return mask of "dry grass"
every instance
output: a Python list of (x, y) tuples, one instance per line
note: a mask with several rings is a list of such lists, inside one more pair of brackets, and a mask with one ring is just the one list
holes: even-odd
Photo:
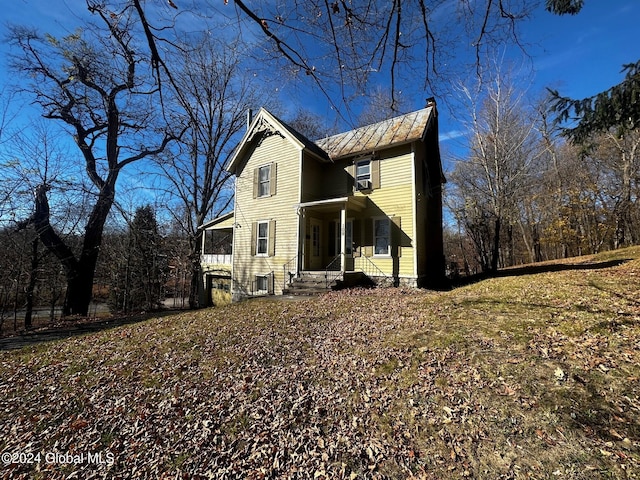
[(4, 453), (103, 453), (104, 463), (84, 461), (65, 465), (60, 462), (0, 465), (3, 478), (487, 478), (640, 478), (640, 247), (595, 257), (510, 272), (511, 276), (491, 279), (444, 293), (390, 289), (335, 292), (314, 300), (291, 303), (261, 300), (160, 318), (99, 333), (0, 354), (0, 451)]

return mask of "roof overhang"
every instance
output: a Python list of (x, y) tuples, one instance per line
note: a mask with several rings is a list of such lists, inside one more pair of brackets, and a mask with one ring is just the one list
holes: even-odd
[(231, 212), (218, 217), (211, 220), (198, 227), (199, 230), (208, 230), (229, 229), (233, 228), (234, 222), (234, 214), (235, 213)]
[(298, 138), (279, 120), (265, 109), (261, 108), (251, 122), (247, 130), (226, 167), (226, 170), (231, 173), (236, 173), (239, 166), (252, 146), (260, 141), (265, 135), (277, 135), (287, 139), (300, 150), (304, 149), (305, 144)]
[(301, 209), (312, 209), (316, 211), (331, 211), (341, 209), (360, 211), (366, 208), (367, 198), (365, 197), (348, 196), (342, 197), (333, 198), (301, 203), (295, 206)]

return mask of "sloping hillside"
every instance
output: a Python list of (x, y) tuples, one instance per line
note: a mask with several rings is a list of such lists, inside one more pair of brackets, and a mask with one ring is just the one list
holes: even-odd
[(99, 333), (0, 354), (0, 449), (3, 463), (0, 469), (3, 478), (348, 478), (585, 478), (640, 478), (640, 248), (633, 248), (604, 255), (508, 272), (508, 276), (491, 279), (444, 293), (392, 289), (342, 291), (304, 302), (254, 300), (226, 307), (160, 318)]

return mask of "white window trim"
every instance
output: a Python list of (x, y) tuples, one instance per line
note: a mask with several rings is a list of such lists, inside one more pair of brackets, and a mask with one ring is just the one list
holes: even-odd
[[(356, 181), (361, 180), (367, 180), (371, 182), (372, 180), (372, 159), (370, 158), (365, 158), (357, 161), (356, 160), (355, 167), (355, 175)], [(363, 174), (363, 178), (359, 178), (358, 171), (358, 167), (362, 164), (366, 163), (369, 164), (368, 165), (368, 174), (366, 174), (366, 178), (365, 179)]]
[[(267, 257), (269, 252), (269, 226), (270, 220), (261, 220), (256, 222), (256, 243), (255, 248), (256, 256), (263, 257)], [(260, 224), (266, 224), (266, 237), (260, 237)], [(260, 253), (260, 240), (265, 239), (265, 251)]]
[[(373, 257), (384, 258), (391, 258), (392, 244), (392, 222), (390, 217), (385, 216), (383, 217), (374, 217), (372, 220), (373, 233), (372, 237), (373, 243)], [(387, 221), (388, 225), (387, 248), (387, 253), (376, 253), (376, 222), (382, 220)]]
[[(270, 192), (271, 192), (272, 170), (272, 163), (268, 163), (258, 167), (258, 172), (257, 179), (258, 183), (257, 190), (257, 198), (266, 198), (272, 196)], [(269, 172), (268, 181), (266, 181), (266, 189), (267, 193), (262, 195), (260, 193), (260, 188), (261, 184), (260, 177), (260, 171), (264, 168), (268, 168)]]
[[(355, 186), (358, 191), (364, 190), (368, 190), (372, 187), (373, 183), (373, 171), (372, 173), (373, 165), (373, 158), (363, 158), (355, 162), (354, 169)], [(358, 175), (358, 170), (359, 166), (366, 163), (368, 167), (368, 174)], [(364, 182), (368, 182), (369, 188), (359, 189), (359, 183), (360, 181)]]

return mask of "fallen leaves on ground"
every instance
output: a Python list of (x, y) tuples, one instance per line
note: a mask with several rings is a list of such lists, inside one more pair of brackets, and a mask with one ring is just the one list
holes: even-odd
[[(640, 409), (638, 379), (640, 375), (640, 306), (634, 298), (630, 274), (640, 271), (637, 260), (619, 266), (590, 272), (568, 271), (489, 280), (453, 291), (437, 293), (398, 289), (348, 290), (301, 302), (253, 300), (222, 308), (181, 314), (1, 355), (0, 360), (0, 449), (1, 453), (61, 454), (30, 463), (18, 461), (0, 467), (3, 478), (245, 478), (249, 479), (482, 478), (637, 478), (640, 474)], [(617, 283), (616, 268), (620, 268), (626, 281)]]

